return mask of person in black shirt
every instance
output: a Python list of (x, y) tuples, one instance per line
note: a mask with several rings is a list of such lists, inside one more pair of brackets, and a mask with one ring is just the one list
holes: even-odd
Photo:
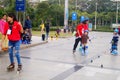
[(45, 25), (46, 36), (46, 40), (48, 40), (50, 28), (50, 23), (48, 21)]

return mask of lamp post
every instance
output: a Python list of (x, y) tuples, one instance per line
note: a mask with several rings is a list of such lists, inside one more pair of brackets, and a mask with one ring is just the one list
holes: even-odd
[(76, 0), (75, 6), (76, 4), (76, 9), (77, 11), (77, 6), (78, 8), (77, 3), (79, 1)]
[(59, 0), (59, 7), (61, 3), (61, 0)]
[(118, 24), (118, 2), (117, 0), (116, 5), (117, 5), (116, 12), (116, 24)]
[(65, 0), (65, 4), (64, 17), (64, 28), (65, 30), (68, 25), (68, 15), (69, 17), (68, 10), (68, 0)]
[(120, 0), (112, 0), (110, 1), (116, 2), (116, 24), (118, 24), (118, 3)]
[(96, 26), (97, 14), (97, 3), (96, 1), (96, 5), (95, 16), (95, 25), (94, 29), (96, 30)]

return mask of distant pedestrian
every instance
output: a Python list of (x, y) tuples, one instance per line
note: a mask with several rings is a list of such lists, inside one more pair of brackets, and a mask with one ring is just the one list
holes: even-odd
[(30, 42), (32, 38), (32, 23), (29, 16), (27, 16), (25, 22), (25, 24), (24, 29), (25, 27), (24, 31), (27, 27), (29, 34), (30, 38)]
[(24, 33), (22, 35), (22, 43), (25, 44), (30, 44), (30, 38), (29, 33), (27, 27), (24, 31)]
[[(20, 47), (21, 33), (23, 33), (23, 29), (20, 23), (17, 21), (16, 16), (14, 13), (9, 13), (7, 19), (8, 22), (5, 24), (4, 32), (3, 33), (4, 36), (2, 37), (4, 41), (5, 40), (5, 36), (7, 35), (9, 40), (9, 51), (10, 65), (6, 68), (9, 70), (10, 70), (14, 69), (15, 65), (14, 60), (14, 53), (12, 52), (15, 52), (15, 56), (16, 56), (18, 64), (17, 72), (18, 70), (19, 72), (22, 68), (22, 65), (20, 57), (20, 52), (19, 54)], [(15, 48), (15, 51), (14, 50)]]
[(50, 22), (47, 21), (45, 25), (46, 36), (46, 40), (48, 40), (50, 29)]
[(43, 21), (42, 21), (41, 25), (40, 23), (41, 34), (43, 34), (45, 30), (45, 25)]
[(43, 21), (42, 22), (40, 25), (41, 33), (42, 41), (45, 41), (45, 25)]
[(3, 35), (4, 29), (4, 28), (6, 21), (7, 15), (5, 14), (3, 14), (1, 19), (0, 20), (0, 31)]
[(60, 30), (59, 26), (56, 30), (57, 35), (59, 36), (60, 34)]
[(75, 37), (76, 35), (75, 42), (73, 48), (73, 53), (75, 53), (77, 47), (79, 42), (81, 42), (81, 37), (85, 30), (88, 30), (88, 23), (89, 19), (84, 17), (85, 16), (81, 16), (81, 23), (76, 26), (76, 32)]
[[(6, 22), (7, 14), (3, 14), (2, 17), (2, 19), (0, 19), (0, 30), (2, 37), (3, 35), (4, 29)], [(8, 40), (6, 35), (5, 40), (6, 41), (1, 40), (1, 49), (3, 50), (7, 50), (8, 48)]]
[(118, 33), (120, 37), (120, 25), (118, 28)]

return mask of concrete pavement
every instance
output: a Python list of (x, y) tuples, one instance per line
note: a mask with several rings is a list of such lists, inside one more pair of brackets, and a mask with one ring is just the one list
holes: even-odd
[[(112, 33), (98, 32), (91, 32), (90, 35), (91, 39), (92, 37), (92, 42), (90, 43), (91, 42), (88, 43), (89, 47), (89, 53), (87, 56), (83, 56), (79, 53), (78, 48), (74, 56), (72, 53), (72, 50), (74, 42), (74, 37), (69, 38), (61, 39), (50, 41), (46, 44), (32, 47), (25, 49), (21, 50), (20, 52), (23, 65), (23, 69), (21, 73), (19, 74), (16, 73), (16, 68), (15, 71), (9, 72), (6, 71), (6, 67), (8, 66), (9, 62), (8, 58), (8, 54), (0, 55), (0, 80), (120, 80), (120, 54), (118, 56), (114, 56), (110, 54), (110, 50), (109, 50), (111, 46), (110, 42), (112, 38)], [(120, 52), (120, 42), (119, 40), (118, 51)], [(101, 66), (101, 65), (103, 65), (102, 69)], [(93, 60), (92, 62), (90, 61)]]

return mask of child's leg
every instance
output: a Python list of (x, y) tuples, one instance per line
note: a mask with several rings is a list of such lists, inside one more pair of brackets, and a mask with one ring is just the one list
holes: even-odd
[(81, 48), (81, 52), (84, 57), (85, 54), (85, 48), (84, 44), (80, 44), (82, 45)]
[(85, 42), (84, 44), (82, 44), (84, 52), (85, 52), (85, 51), (87, 48), (87, 46)]
[(84, 54), (86, 49), (85, 47), (85, 43), (83, 46)]
[(85, 53), (88, 54), (88, 47), (86, 43), (85, 48)]
[(84, 54), (87, 54), (88, 53), (87, 48), (88, 50), (88, 47), (86, 43), (85, 43), (82, 45), (83, 47), (82, 46)]
[(117, 45), (113, 44), (112, 43), (111, 52), (114, 50), (117, 50)]

